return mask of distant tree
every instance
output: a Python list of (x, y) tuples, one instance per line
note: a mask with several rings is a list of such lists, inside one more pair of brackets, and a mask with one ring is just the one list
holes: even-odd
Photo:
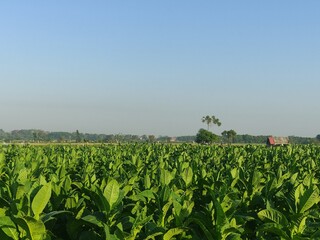
[(226, 137), (227, 138), (229, 143), (235, 142), (234, 141), (234, 139), (237, 134), (236, 133), (234, 130), (230, 130), (226, 131), (226, 130), (222, 132), (222, 136)]
[(34, 142), (38, 141), (39, 139), (38, 132), (33, 132), (33, 138)]
[(320, 135), (319, 133), (316, 137), (317, 140), (320, 141)]
[(148, 136), (144, 134), (144, 136), (143, 134), (140, 138), (140, 140), (145, 142), (148, 141)]
[(0, 129), (0, 139), (2, 140), (6, 138), (7, 137), (7, 133), (2, 129)]
[(106, 142), (110, 143), (115, 142), (115, 136), (111, 134), (107, 135), (105, 135), (104, 140)]
[(58, 137), (57, 141), (60, 143), (64, 142), (65, 140), (63, 136), (62, 135)]
[(37, 130), (38, 137), (39, 141), (47, 141), (48, 139), (48, 133), (42, 130)]
[(195, 136), (179, 136), (175, 139), (179, 142), (194, 142), (195, 140)]
[(215, 142), (218, 138), (218, 136), (209, 131), (204, 129), (200, 129), (197, 134), (196, 137), (195, 142), (203, 144), (209, 144)]
[(76, 130), (76, 141), (77, 143), (81, 142), (81, 136), (78, 130)]
[(154, 135), (149, 135), (148, 137), (148, 141), (152, 143), (155, 142), (156, 139)]
[(214, 116), (211, 116), (212, 120), (212, 123), (218, 126), (221, 126), (221, 123), (219, 119)]
[(221, 126), (221, 123), (219, 119), (214, 116), (210, 116), (209, 115), (202, 117), (202, 122), (207, 124), (207, 130), (209, 130), (210, 125), (215, 124), (213, 125)]
[(212, 123), (212, 118), (208, 115), (203, 117), (202, 118), (202, 122), (207, 124), (207, 130), (209, 130), (209, 128)]

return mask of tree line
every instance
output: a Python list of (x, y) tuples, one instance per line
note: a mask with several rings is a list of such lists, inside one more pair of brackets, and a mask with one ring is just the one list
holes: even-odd
[[(98, 134), (82, 133), (77, 130), (73, 132), (52, 132), (34, 129), (26, 130), (15, 130), (10, 132), (6, 132), (0, 128), (0, 141), (8, 143), (13, 142), (55, 142), (59, 143), (82, 142), (105, 143), (130, 142), (163, 142), (161, 143), (170, 142), (172, 143), (177, 142), (184, 142), (189, 143), (196, 142), (199, 132), (208, 131), (204, 129), (200, 130), (197, 135), (172, 137), (168, 136), (143, 135), (121, 134)], [(226, 130), (220, 134), (222, 135), (216, 135), (211, 132), (214, 136), (212, 140), (213, 143), (223, 144), (227, 143), (248, 144), (265, 144), (268, 136), (260, 135), (262, 136), (256, 136), (245, 134), (244, 135), (238, 134), (233, 130)], [(316, 138), (312, 138), (293, 136), (289, 136), (290, 143), (297, 144), (301, 144), (320, 143), (320, 134)]]
[[(230, 143), (247, 144), (265, 144), (269, 136), (254, 136), (246, 134), (242, 135), (238, 135), (235, 130), (232, 129), (228, 130), (224, 130), (221, 134), (221, 136), (214, 133), (210, 131), (210, 127), (215, 125), (220, 128), (221, 124), (219, 119), (213, 115), (211, 116), (207, 115), (202, 117), (201, 121), (207, 125), (207, 129), (200, 128), (194, 140), (194, 141), (198, 143), (206, 144), (217, 143), (227, 143), (232, 144)], [(293, 136), (289, 136), (289, 142), (293, 144), (311, 144), (313, 143), (320, 144), (320, 133), (314, 138), (303, 137)]]

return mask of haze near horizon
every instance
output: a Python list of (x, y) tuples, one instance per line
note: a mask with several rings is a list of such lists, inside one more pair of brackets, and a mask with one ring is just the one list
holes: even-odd
[(199, 128), (207, 128), (200, 120), (204, 115), (215, 115), (222, 123), (221, 127), (214, 126), (210, 129), (218, 135), (225, 130), (233, 129), (239, 134), (284, 136), (289, 135), (313, 137), (319, 134), (320, 110), (318, 92), (320, 88), (320, 28), (319, 1), (270, 1), (266, 2), (248, 1), (142, 1), (27, 1), (6, 1), (0, 3), (0, 80), (1, 86), (0, 103), (1, 121), (0, 128), (9, 131), (16, 129), (41, 129), (49, 131), (65, 131), (72, 132), (77, 129), (81, 132), (115, 134), (119, 133), (140, 135), (147, 134), (175, 136), (195, 135)]

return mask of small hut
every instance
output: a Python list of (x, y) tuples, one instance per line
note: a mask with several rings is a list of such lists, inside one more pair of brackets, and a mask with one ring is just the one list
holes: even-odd
[(279, 137), (269, 136), (267, 140), (267, 145), (270, 146), (279, 146), (288, 145), (289, 143), (289, 138), (287, 137)]

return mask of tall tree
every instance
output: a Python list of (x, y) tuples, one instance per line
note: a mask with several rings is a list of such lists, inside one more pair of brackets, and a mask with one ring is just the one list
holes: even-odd
[(207, 130), (209, 130), (209, 128), (212, 123), (212, 118), (208, 115), (203, 117), (202, 118), (202, 122), (207, 124)]
[(202, 117), (202, 122), (207, 124), (207, 130), (209, 130), (210, 125), (214, 124), (218, 126), (221, 126), (221, 123), (219, 119), (214, 116), (210, 116), (209, 115)]
[(219, 119), (214, 116), (211, 116), (212, 122), (214, 124), (218, 126), (221, 126), (221, 123)]

